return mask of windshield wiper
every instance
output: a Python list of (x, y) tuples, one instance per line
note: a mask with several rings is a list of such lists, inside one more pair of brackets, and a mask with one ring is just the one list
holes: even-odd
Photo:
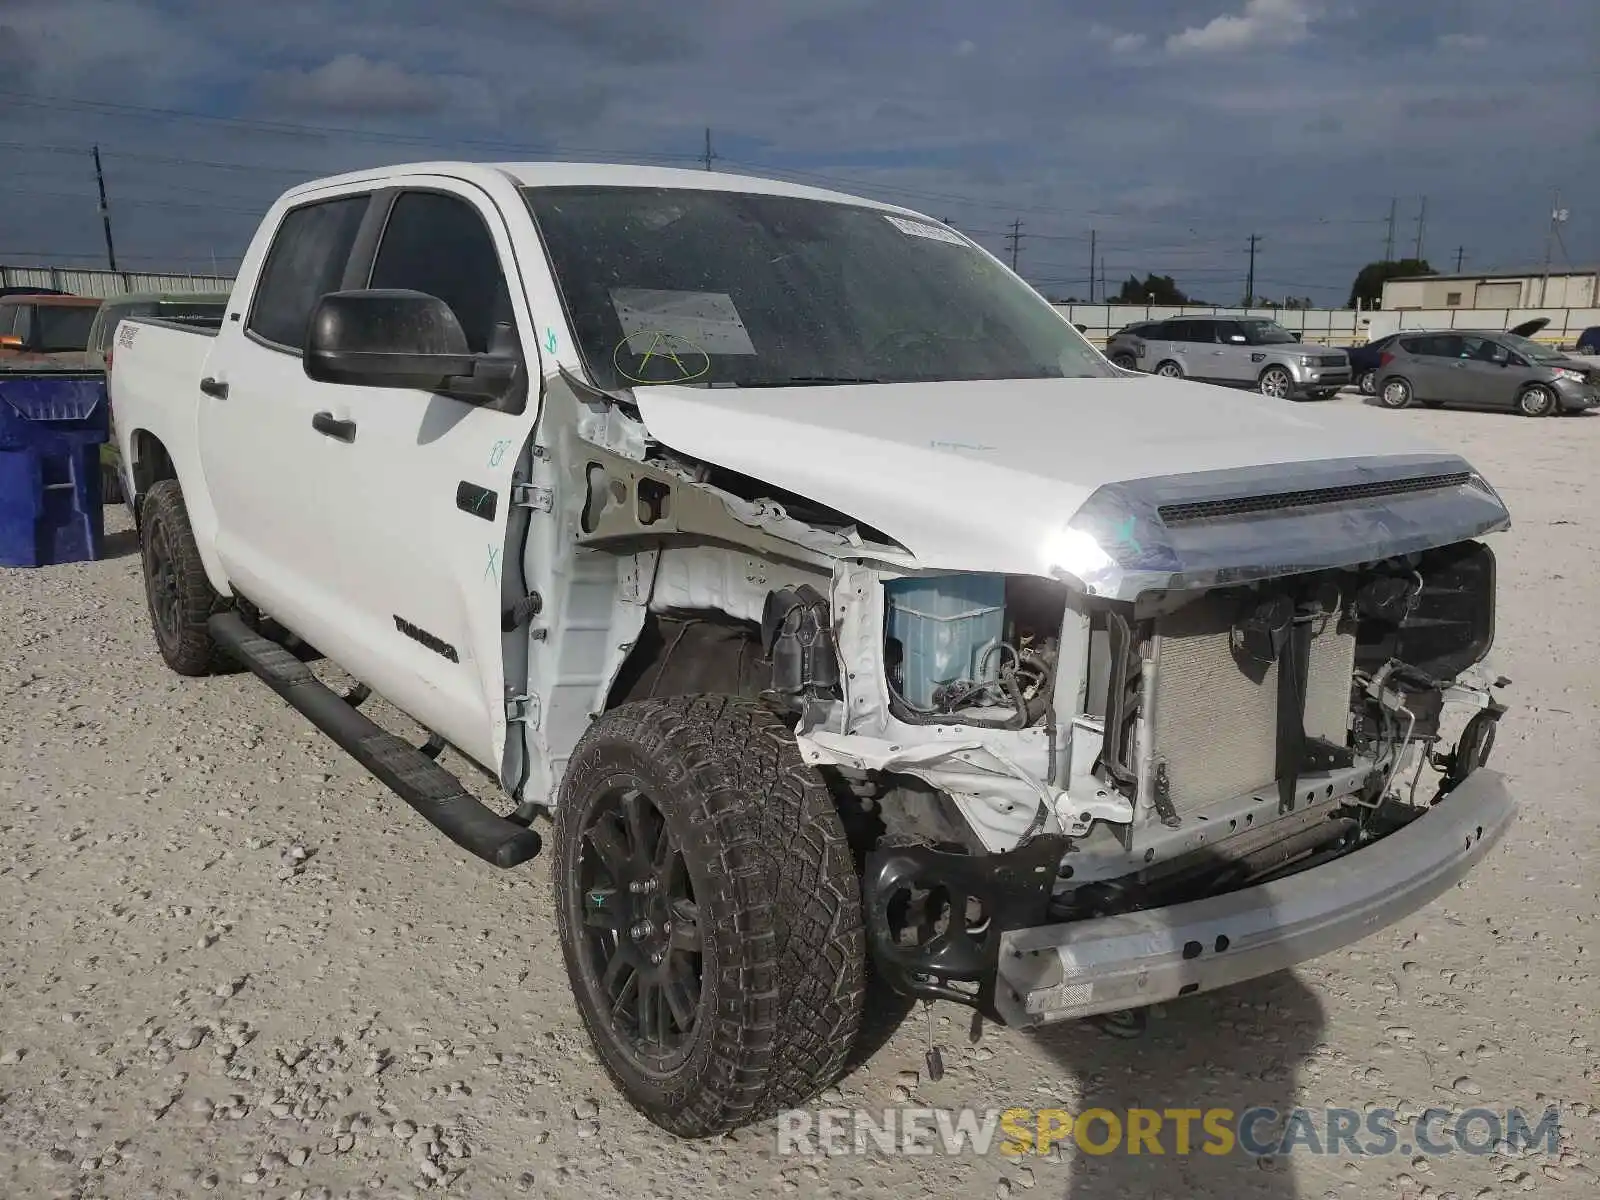
[(771, 380), (767, 380), (739, 385), (746, 387), (770, 387), (842, 384), (877, 384), (885, 381), (877, 377), (818, 375), (805, 375)]

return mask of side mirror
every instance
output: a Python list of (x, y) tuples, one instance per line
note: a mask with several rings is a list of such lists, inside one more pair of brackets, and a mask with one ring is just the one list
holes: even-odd
[(476, 403), (489, 403), (507, 396), (520, 373), (521, 354), (501, 336), (491, 354), (472, 353), (456, 314), (443, 300), (425, 293), (402, 289), (366, 289), (325, 294), (317, 303), (310, 320), (302, 364), (307, 377), (320, 382), (438, 392)]

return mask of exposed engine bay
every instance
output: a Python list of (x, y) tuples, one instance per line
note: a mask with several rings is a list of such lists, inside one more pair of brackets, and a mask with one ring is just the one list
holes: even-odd
[(585, 502), (577, 521), (578, 544), (635, 555), (632, 585), (649, 611), (605, 703), (661, 694), (727, 691), (760, 696), (790, 715), (800, 756), (828, 779), (862, 861), (869, 941), (879, 966), (902, 992), (960, 1001), (994, 1014), (997, 943), (1008, 931), (1144, 912), (1258, 886), (1344, 857), (1413, 823), (1486, 761), (1503, 707), (1481, 665), (1494, 637), (1495, 557), (1477, 536), (1506, 526), (1505, 509), (1488, 485), (1452, 455), (1336, 460), (1118, 482), (1094, 490), (1051, 546), (1055, 566), (1025, 573), (930, 570), (885, 531), (769, 484), (656, 445), (623, 406), (578, 391), (589, 412), (565, 461)]

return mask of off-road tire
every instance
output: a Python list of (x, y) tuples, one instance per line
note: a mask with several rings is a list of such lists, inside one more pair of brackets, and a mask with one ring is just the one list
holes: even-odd
[(1158, 376), (1181, 379), (1185, 377), (1181, 365), (1171, 360), (1167, 360), (1159, 363), (1154, 372)]
[(1523, 389), (1516, 398), (1516, 409), (1521, 415), (1529, 417), (1541, 417), (1553, 414), (1560, 406), (1553, 390), (1541, 384), (1533, 384)]
[[(231, 601), (219, 595), (210, 585), (198, 550), (179, 484), (174, 480), (160, 480), (153, 485), (141, 503), (140, 537), (142, 570), (152, 630), (161, 657), (174, 672), (186, 676), (202, 676), (234, 670), (234, 664), (209, 635), (208, 618), (230, 607)], [(175, 620), (167, 621), (158, 612), (163, 564), (169, 565), (176, 607)]]
[[(865, 946), (860, 885), (840, 818), (822, 778), (802, 761), (788, 726), (758, 702), (722, 695), (648, 699), (622, 705), (596, 719), (579, 742), (564, 774), (556, 810), (553, 872), (560, 934), (572, 992), (593, 1046), (616, 1088), (649, 1120), (680, 1137), (705, 1137), (745, 1126), (806, 1102), (839, 1077), (860, 1030), (865, 990)], [(677, 843), (693, 889), (702, 944), (700, 1002), (686, 1058), (669, 1072), (648, 1074), (630, 1059), (586, 975), (581, 867), (588, 816), (620, 788), (647, 793)]]

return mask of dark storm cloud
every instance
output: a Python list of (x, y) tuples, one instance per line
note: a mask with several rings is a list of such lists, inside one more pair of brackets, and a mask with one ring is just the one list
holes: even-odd
[[(1247, 236), (1262, 235), (1257, 274), (1270, 290), (1342, 301), (1354, 270), (1381, 250), (1391, 198), (1398, 197), (1403, 227), (1427, 194), (1429, 245), (1467, 245), (1471, 262), (1514, 265), (1539, 256), (1553, 188), (1577, 198), (1600, 185), (1588, 116), (1597, 101), (1591, 48), (1600, 32), (1600, 7), (1555, 0), (1461, 0), (1448, 6), (1397, 5), (1385, 0), (1121, 0), (1115, 5), (1028, 0), (979, 7), (962, 0), (683, 0), (670, 6), (611, 0), (292, 0), (252, 6), (185, 0), (8, 0), (0, 6), (0, 103), (9, 118), (13, 191), (0, 194), (4, 249), (93, 254), (98, 238), (86, 149), (101, 143), (122, 252), (195, 264), (239, 254), (258, 214), (284, 186), (315, 174), (418, 158), (605, 157), (693, 164), (709, 125), (724, 169), (776, 172), (865, 192), (950, 218), (996, 249), (1013, 219), (1023, 221), (1022, 268), (1045, 289), (1084, 294), (1091, 229), (1112, 280), (1148, 270), (1173, 273), (1194, 293), (1227, 300), (1241, 287)], [(1578, 260), (1600, 258), (1600, 216), (1574, 204), (1564, 243)], [(149, 108), (223, 116), (222, 122), (163, 116)]]

